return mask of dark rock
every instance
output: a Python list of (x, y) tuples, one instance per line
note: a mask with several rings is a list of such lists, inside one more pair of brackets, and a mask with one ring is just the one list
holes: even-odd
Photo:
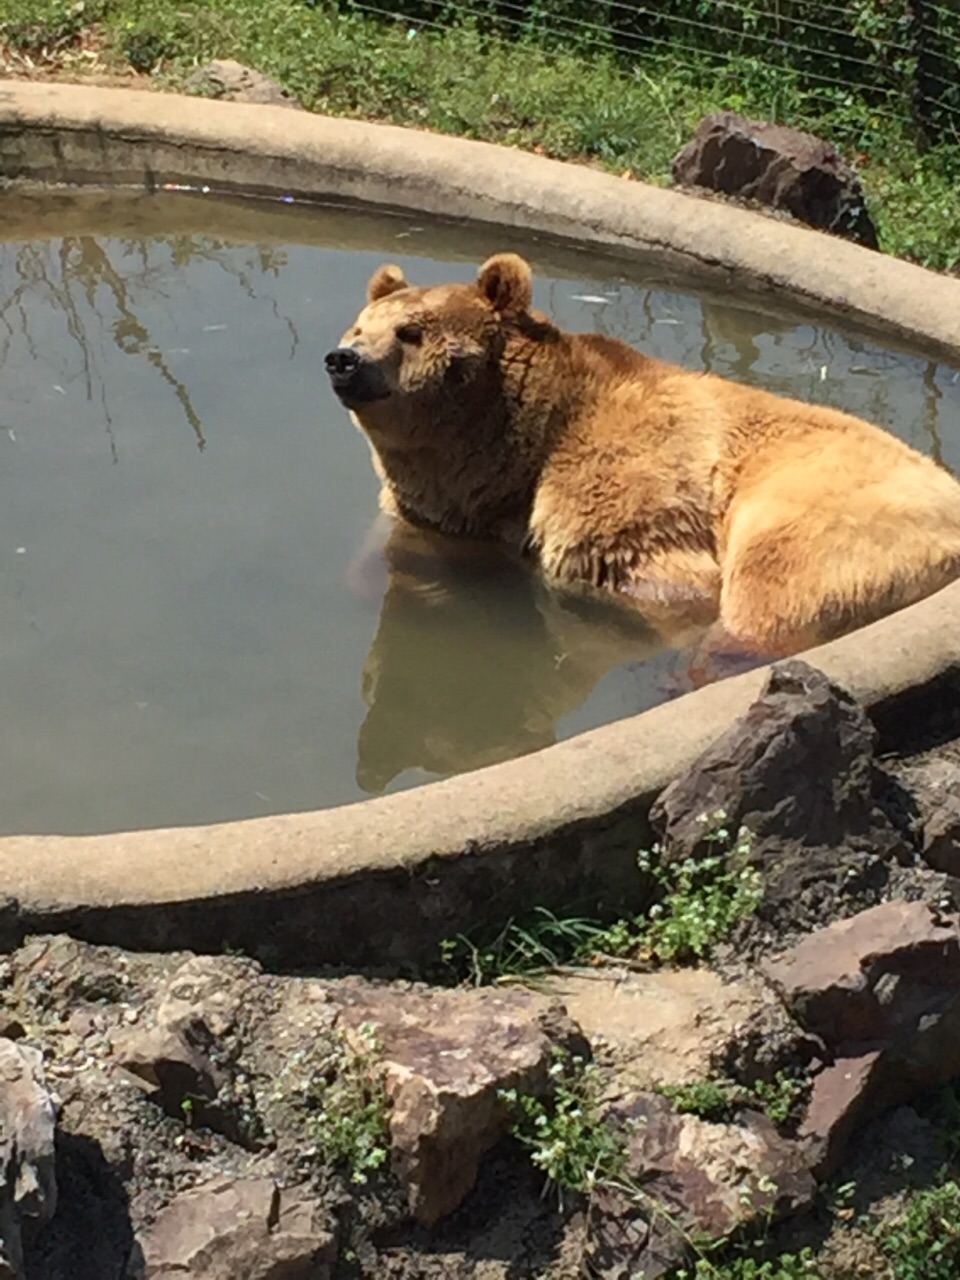
[(56, 1108), (45, 1084), (41, 1053), (36, 1049), (4, 1039), (0, 1043), (0, 1275), (7, 1274), (20, 1280), (25, 1274), (23, 1234), (28, 1218), (40, 1223), (50, 1220), (56, 1208), (55, 1145)]
[(651, 823), (658, 836), (662, 857), (668, 861), (702, 857), (712, 849), (710, 834), (719, 821), (732, 835), (745, 826), (751, 834), (751, 858), (763, 871), (765, 897), (761, 914), (769, 923), (807, 928), (876, 900), (887, 878), (886, 861), (907, 855), (908, 847), (899, 828), (891, 819), (888, 796), (895, 784), (875, 762), (876, 731), (866, 714), (848, 692), (831, 683), (824, 674), (800, 660), (775, 664), (764, 690), (745, 716), (704, 753), (688, 773), (667, 787), (651, 810)]
[(154, 1093), (156, 1100), (169, 1115), (182, 1119), (193, 1116), (197, 1122), (221, 1129), (221, 1120), (214, 1102), (229, 1078), (227, 1073), (213, 1061), (217, 1043), (201, 1016), (195, 1014), (163, 1026), (155, 1025), (116, 1035), (113, 1042), (117, 1062)]
[(819, 1177), (828, 1176), (837, 1169), (845, 1156), (850, 1137), (871, 1113), (871, 1100), (879, 1074), (881, 1052), (874, 1050), (855, 1057), (840, 1057), (815, 1076), (805, 1115), (797, 1137), (807, 1145), (812, 1172)]
[(905, 769), (903, 773), (903, 782), (913, 797), (917, 807), (920, 832), (920, 851), (925, 862), (934, 869), (954, 877), (960, 877), (960, 765), (954, 760), (932, 758), (919, 765)]
[(960, 1072), (960, 919), (955, 915), (939, 917), (927, 903), (892, 901), (815, 932), (786, 954), (764, 964), (764, 971), (794, 1017), (823, 1041), (833, 1062), (815, 1082), (803, 1130), (820, 1169), (835, 1169), (854, 1127), (892, 1104), (904, 1102), (920, 1091), (944, 1084)]
[(748, 826), (757, 841), (797, 842), (809, 847), (835, 848), (851, 841), (872, 842), (879, 836), (884, 851), (898, 850), (902, 839), (875, 801), (875, 730), (863, 709), (848, 692), (833, 684), (823, 673), (798, 659), (775, 664), (760, 698), (696, 763), (688, 774), (667, 787), (650, 812), (667, 858), (703, 855), (708, 847), (706, 817), (722, 810), (727, 827)]
[(222, 59), (214, 61), (193, 73), (188, 79), (185, 86), (188, 92), (234, 101), (283, 106), (301, 110), (301, 105), (297, 98), (280, 84), (252, 68), (231, 59)]
[(0, 1010), (0, 1037), (15, 1040), (23, 1038), (26, 1034), (26, 1030), (18, 1017), (6, 1010)]
[(949, 1161), (950, 1133), (942, 1118), (920, 1113), (910, 1106), (898, 1106), (865, 1125), (844, 1166), (844, 1181), (851, 1184), (851, 1207), (862, 1213), (879, 1201), (901, 1196), (907, 1188), (931, 1187)]
[(643, 1188), (643, 1196), (605, 1187), (595, 1192), (591, 1206), (589, 1256), (591, 1272), (605, 1280), (656, 1280), (687, 1258), (691, 1238), (722, 1239), (758, 1220), (766, 1222), (809, 1205), (815, 1193), (815, 1182), (806, 1167), (803, 1148), (781, 1137), (764, 1115), (744, 1112), (735, 1124), (717, 1124), (677, 1113), (663, 1096), (643, 1093), (615, 1111), (615, 1120), (627, 1126), (628, 1140), (623, 1182)]
[(719, 192), (782, 210), (810, 226), (844, 236), (875, 250), (879, 248), (877, 231), (867, 210), (864, 191), (858, 176), (829, 143), (809, 133), (771, 123), (751, 121), (728, 111), (704, 116), (686, 147), (673, 160), (672, 173), (674, 184)]
[(282, 1191), (267, 1178), (218, 1178), (177, 1196), (160, 1214), (140, 1241), (145, 1264), (142, 1280), (171, 1280), (188, 1275), (193, 1280), (324, 1280), (331, 1275), (336, 1256), (335, 1238), (328, 1216), (310, 1197), (299, 1191)]

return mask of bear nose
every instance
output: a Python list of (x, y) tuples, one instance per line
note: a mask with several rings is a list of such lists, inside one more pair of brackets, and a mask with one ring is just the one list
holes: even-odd
[(344, 380), (353, 374), (362, 362), (358, 353), (350, 347), (340, 347), (326, 354), (325, 361), (326, 371), (330, 377), (336, 380)]

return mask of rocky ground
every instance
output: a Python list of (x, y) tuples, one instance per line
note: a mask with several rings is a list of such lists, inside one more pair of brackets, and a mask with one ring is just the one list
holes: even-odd
[[(32, 1280), (387, 1278), (653, 1277), (677, 1272), (710, 1242), (759, 1230), (767, 1248), (816, 1248), (820, 1277), (897, 1276), (861, 1217), (871, 1206), (897, 1205), (907, 1185), (924, 1185), (950, 1156), (929, 1093), (960, 1075), (960, 920), (954, 903), (960, 860), (960, 744), (955, 740), (910, 756), (878, 758), (876, 732), (860, 707), (803, 663), (783, 664), (744, 721), (663, 795), (654, 814), (665, 863), (707, 855), (702, 814), (723, 810), (731, 827), (751, 830), (750, 861), (762, 877), (763, 897), (708, 966), (657, 966), (639, 947), (622, 959), (542, 974), (534, 984), (473, 988), (269, 972), (242, 955), (135, 954), (60, 937), (36, 937), (4, 959), (0, 968), (0, 1142), (3, 1148), (0, 1274)], [(512, 1110), (503, 1094), (531, 1100), (534, 1142), (509, 1137)], [(710, 1081), (722, 1082), (724, 1106), (690, 1105)], [(564, 1191), (544, 1178), (579, 1159), (582, 1166)], [(593, 1058), (588, 1076), (568, 1076), (568, 1063)]]

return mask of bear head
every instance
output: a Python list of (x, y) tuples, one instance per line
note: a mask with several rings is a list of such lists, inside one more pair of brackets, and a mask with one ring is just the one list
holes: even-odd
[(496, 364), (502, 351), (502, 326), (528, 318), (532, 297), (532, 272), (527, 262), (513, 253), (493, 255), (481, 268), (475, 284), (450, 284), (420, 288), (408, 283), (399, 267), (385, 264), (375, 272), (368, 284), (367, 303), (338, 346), (326, 356), (326, 368), (332, 386), (340, 401), (362, 419), (382, 417), (374, 407), (383, 402), (442, 396), (446, 390), (459, 390)]

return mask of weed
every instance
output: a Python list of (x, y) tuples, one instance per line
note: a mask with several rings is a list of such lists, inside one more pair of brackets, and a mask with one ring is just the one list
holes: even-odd
[(702, 817), (707, 855), (678, 862), (661, 861), (658, 847), (639, 855), (638, 864), (660, 888), (663, 898), (644, 915), (627, 917), (608, 925), (584, 916), (564, 917), (538, 906), (525, 921), (512, 920), (489, 941), (477, 941), (464, 934), (442, 941), (439, 956), (446, 972), (478, 986), (516, 977), (531, 977), (563, 964), (596, 962), (641, 954), (660, 963), (707, 959), (718, 944), (729, 938), (735, 926), (754, 911), (763, 893), (759, 872), (749, 864), (752, 836), (743, 827), (732, 841), (722, 811)]
[(704, 840), (710, 851), (706, 856), (685, 859), (678, 863), (657, 861), (658, 849), (640, 856), (640, 867), (651, 874), (663, 891), (663, 900), (650, 908), (644, 944), (657, 959), (664, 962), (707, 959), (717, 945), (728, 938), (736, 925), (754, 911), (762, 898), (761, 875), (749, 862), (753, 838), (745, 828), (741, 828), (733, 839), (725, 824), (727, 815), (720, 809), (711, 815), (703, 815)]
[(731, 1120), (737, 1111), (745, 1105), (750, 1093), (732, 1080), (722, 1078), (677, 1085), (661, 1084), (656, 1086), (656, 1091), (673, 1102), (675, 1108), (679, 1113), (695, 1115), (704, 1120), (721, 1122)]
[(751, 1088), (760, 1107), (774, 1124), (785, 1124), (795, 1114), (798, 1103), (805, 1092), (805, 1081), (785, 1071), (778, 1071), (772, 1081), (757, 1080)]
[(596, 1065), (558, 1055), (550, 1067), (552, 1093), (545, 1100), (513, 1089), (501, 1090), (499, 1097), (508, 1105), (511, 1116), (511, 1132), (529, 1151), (532, 1164), (542, 1171), (561, 1199), (564, 1191), (589, 1194), (596, 1186), (613, 1181), (622, 1173), (626, 1154), (625, 1139), (604, 1116), (601, 1075)]
[(524, 922), (511, 920), (489, 942), (478, 943), (463, 933), (440, 944), (441, 962), (445, 969), (474, 986), (488, 985), (504, 977), (534, 976), (592, 952), (607, 935), (600, 922), (583, 917), (559, 917), (545, 907), (537, 907)]
[(782, 1125), (792, 1118), (805, 1088), (803, 1080), (785, 1071), (778, 1071), (772, 1081), (757, 1080), (752, 1085), (744, 1085), (725, 1076), (679, 1085), (660, 1084), (655, 1091), (671, 1100), (678, 1112), (696, 1115), (708, 1121), (728, 1121), (733, 1119), (737, 1111), (748, 1108), (763, 1111), (774, 1124)]
[(762, 1261), (748, 1256), (733, 1256), (722, 1261), (714, 1262), (707, 1258), (699, 1258), (691, 1269), (684, 1268), (674, 1273), (676, 1280), (820, 1280), (821, 1274), (812, 1250), (806, 1248), (797, 1253), (786, 1253), (773, 1260)]
[(939, 1185), (910, 1195), (900, 1215), (876, 1225), (876, 1240), (898, 1280), (954, 1280), (960, 1273), (960, 1184), (950, 1179)]
[(0, 8), (0, 40), (14, 52), (42, 63), (52, 60), (74, 46), (83, 30), (99, 18), (99, 6), (66, 0), (34, 0), (29, 4), (3, 4)]
[[(810, 1251), (780, 1257), (777, 1263), (757, 1262), (745, 1255), (746, 1245), (733, 1246), (744, 1254), (716, 1264), (706, 1255), (717, 1243), (693, 1238), (662, 1204), (650, 1198), (626, 1168), (628, 1129), (616, 1125), (605, 1112), (602, 1079), (598, 1066), (558, 1054), (550, 1068), (552, 1090), (546, 1098), (535, 1097), (510, 1088), (499, 1093), (511, 1114), (511, 1133), (529, 1150), (531, 1161), (546, 1176), (547, 1184), (555, 1189), (562, 1209), (564, 1191), (588, 1196), (600, 1186), (612, 1186), (639, 1204), (651, 1215), (660, 1215), (698, 1256), (693, 1270), (675, 1272), (676, 1280), (807, 1280), (818, 1276)], [(741, 1191), (748, 1209), (759, 1195), (769, 1201), (777, 1186), (763, 1175), (757, 1179), (745, 1178)], [(703, 1105), (718, 1098), (703, 1086), (687, 1096)], [(671, 1096), (677, 1097), (681, 1091), (672, 1089)]]
[(354, 1185), (363, 1185), (386, 1164), (389, 1154), (389, 1104), (382, 1078), (380, 1045), (373, 1027), (365, 1024), (349, 1046), (341, 1035), (329, 1050), (317, 1054), (298, 1052), (279, 1075), (272, 1097), (273, 1102), (286, 1102), (291, 1095), (307, 1115), (307, 1127), (316, 1144), (317, 1154), (327, 1164), (344, 1170)]

